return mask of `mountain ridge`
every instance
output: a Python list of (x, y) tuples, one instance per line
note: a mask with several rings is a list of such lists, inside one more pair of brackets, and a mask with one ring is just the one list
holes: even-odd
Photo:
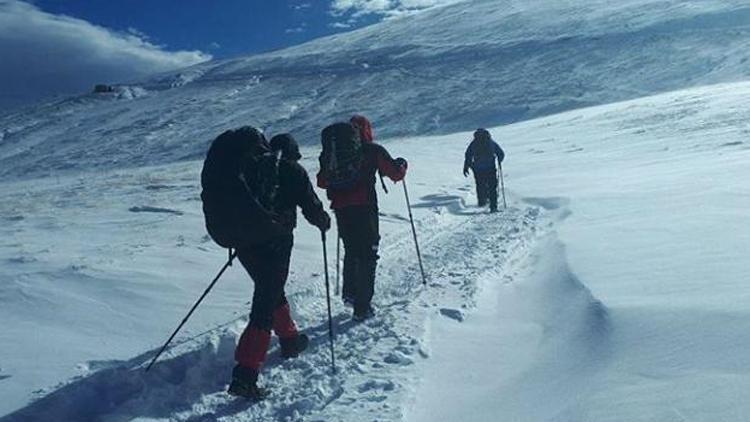
[[(120, 93), (88, 94), (0, 117), (0, 176), (7, 178), (41, 177), (61, 173), (147, 165), (201, 158), (210, 140), (227, 128), (250, 124), (272, 132), (289, 131), (305, 144), (316, 143), (321, 127), (359, 111), (374, 120), (378, 137), (452, 133), (482, 126), (496, 126), (578, 108), (614, 102), (702, 85), (745, 80), (750, 76), (747, 48), (750, 44), (750, 8), (735, 0), (693, 2), (632, 0), (613, 6), (602, 1), (526, 4), (522, 2), (477, 0), (453, 3), (350, 32), (334, 35), (290, 48), (254, 56), (209, 62), (120, 87)], [(474, 25), (488, 29), (471, 32)]]

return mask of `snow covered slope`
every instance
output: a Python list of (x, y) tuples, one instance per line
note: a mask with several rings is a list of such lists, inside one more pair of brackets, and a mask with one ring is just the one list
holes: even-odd
[[(418, 422), (438, 419), (472, 421), (504, 420), (535, 421), (745, 421), (750, 410), (744, 395), (750, 386), (748, 350), (748, 258), (745, 252), (750, 245), (750, 189), (746, 181), (750, 171), (750, 113), (743, 104), (750, 91), (750, 82), (706, 87), (572, 112), (499, 128), (493, 132), (510, 151), (508, 185), (525, 196), (521, 201), (554, 211), (563, 219), (557, 226), (557, 239), (542, 241), (511, 284), (498, 284), (498, 274), (478, 280), (485, 288), (476, 311), (460, 327), (435, 317), (432, 326), (433, 357), (424, 363), (425, 378), (408, 420)], [(440, 375), (452, 372), (451, 389), (441, 388)], [(455, 354), (482, 361), (481, 365), (465, 365)], [(488, 345), (498, 353), (486, 351)]]
[[(64, 178), (2, 184), (1, 274), (0, 319), (6, 322), (0, 332), (0, 395), (4, 422), (28, 420), (280, 420), (285, 421), (444, 420), (603, 421), (743, 421), (750, 410), (743, 396), (750, 387), (746, 250), (750, 247), (748, 140), (750, 113), (745, 106), (750, 82), (704, 87), (560, 114), (491, 130), (509, 153), (505, 166), (510, 209), (493, 217), (475, 208), (470, 181), (460, 176), (460, 160), (469, 134), (389, 140), (388, 149), (411, 160), (410, 186), (429, 277), (429, 286), (421, 287), (400, 190), (382, 198), (383, 246), (376, 302), (379, 317), (363, 325), (351, 325), (348, 310), (334, 300), (339, 373), (329, 373), (319, 236), (307, 227), (300, 227), (288, 293), (298, 320), (314, 339), (310, 352), (294, 362), (281, 362), (274, 350), (263, 380), (275, 390), (270, 400), (256, 406), (223, 395), (232, 361), (232, 349), (243, 324), (251, 289), (242, 271), (234, 267), (191, 321), (177, 346), (147, 375), (141, 368), (224, 259), (223, 253), (203, 237), (197, 182), (199, 161), (110, 173), (97, 179)], [(304, 148), (307, 168), (315, 170), (315, 149)]]
[(117, 93), (83, 96), (0, 117), (0, 178), (53, 175), (68, 170), (135, 166), (201, 157), (209, 140), (226, 128), (250, 123), (276, 131), (290, 131), (307, 143), (314, 143), (323, 125), (360, 110), (373, 118), (381, 136), (450, 132), (522, 120), (575, 108), (618, 101), (703, 84), (745, 79), (750, 73), (748, 58), (750, 9), (742, 0), (706, 0), (686, 2), (677, 0), (571, 1), (474, 0), (458, 2), (352, 32), (333, 36), (282, 51), (252, 57), (210, 62), (121, 88)]

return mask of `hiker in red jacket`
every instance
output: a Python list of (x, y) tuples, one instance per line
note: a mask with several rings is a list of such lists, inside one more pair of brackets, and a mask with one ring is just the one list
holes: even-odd
[[(342, 123), (331, 125), (323, 131), (324, 148), (320, 158), (321, 169), (317, 176), (317, 185), (326, 190), (336, 217), (338, 231), (344, 245), (344, 263), (342, 296), (345, 303), (354, 306), (354, 321), (362, 321), (375, 315), (371, 303), (374, 292), (374, 284), (378, 257), (379, 230), (378, 201), (376, 191), (376, 171), (396, 182), (405, 178), (408, 163), (402, 158), (393, 159), (385, 148), (375, 143), (371, 124), (365, 116), (355, 115), (350, 119), (350, 124)], [(336, 144), (331, 153), (327, 149), (327, 142)]]

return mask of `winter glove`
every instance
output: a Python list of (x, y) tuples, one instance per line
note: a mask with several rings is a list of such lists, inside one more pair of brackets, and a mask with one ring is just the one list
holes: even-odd
[(313, 224), (317, 227), (323, 232), (327, 232), (330, 229), (331, 225), (331, 221), (329, 215), (324, 211), (323, 211), (316, 220)]
[(469, 175), (469, 171), (468, 167), (464, 167), (463, 171), (463, 175), (466, 177), (470, 176)]
[(408, 168), (408, 163), (404, 158), (400, 157), (394, 160), (395, 164), (399, 167), (406, 169)]

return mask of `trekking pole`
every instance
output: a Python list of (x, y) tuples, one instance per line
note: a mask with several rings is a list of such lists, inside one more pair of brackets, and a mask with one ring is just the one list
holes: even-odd
[(414, 221), (407, 187), (406, 180), (404, 177), (403, 181), (403, 185), (411, 226), (417, 255), (421, 274), (424, 286), (427, 284), (419, 247)]
[(502, 163), (499, 163), (499, 176), (501, 183), (502, 198), (503, 198), (504, 209), (507, 209), (507, 205), (506, 200), (504, 185), (504, 180), (502, 167)]
[(155, 362), (166, 349), (171, 342), (196, 309), (214, 286), (229, 266), (231, 266), (234, 259), (237, 255), (237, 250), (232, 251), (230, 248), (229, 253), (229, 259), (203, 293), (193, 306), (173, 333), (150, 362), (145, 371), (148, 372)]
[(329, 285), (329, 276), (327, 262), (327, 256), (326, 237), (325, 232), (321, 230), (321, 235), (323, 247), (323, 251), (324, 267), (326, 291), (328, 316), (329, 334), (330, 345), (331, 361), (332, 370), (335, 375), (336, 372), (334, 349), (334, 339), (332, 319), (331, 306), (330, 292)]
[(336, 277), (335, 294), (337, 297), (340, 293), (340, 255), (341, 239), (339, 234), (337, 232), (337, 238), (336, 261)]

